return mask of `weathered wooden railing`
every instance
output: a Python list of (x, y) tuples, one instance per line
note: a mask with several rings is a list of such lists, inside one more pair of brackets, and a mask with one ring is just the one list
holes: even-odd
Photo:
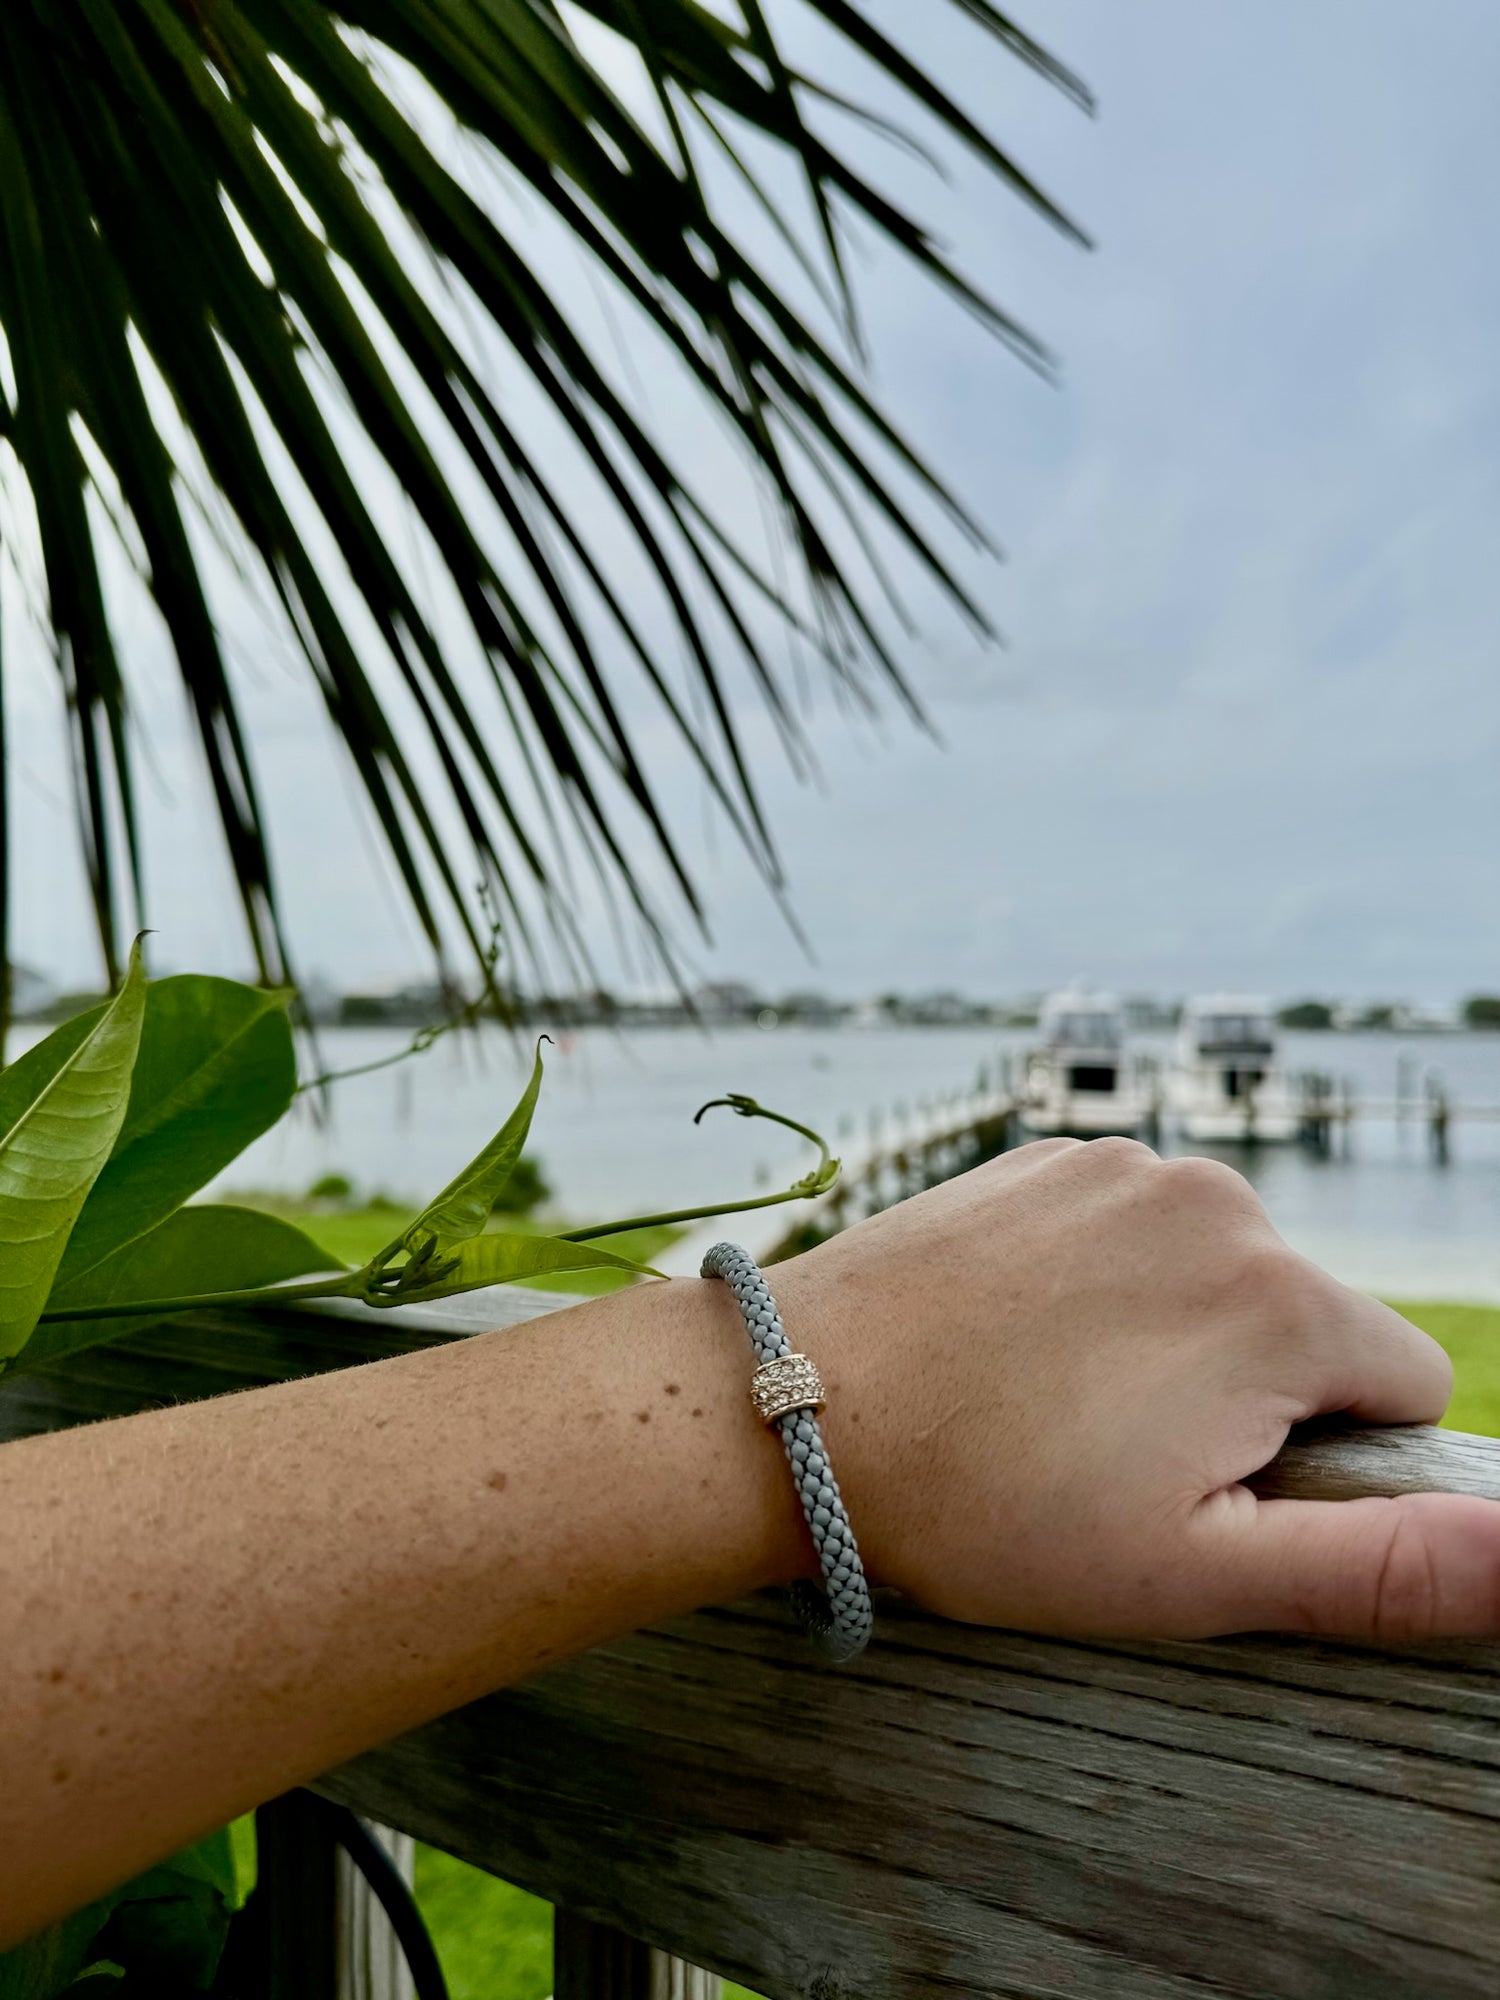
[[(755, 1600), (628, 1636), (434, 1723), (326, 1775), (318, 1791), (548, 1898), (559, 1908), (559, 2000), (700, 1992), (685, 1963), (713, 1968), (779, 2000), (894, 2000), (936, 1993), (1101, 1999), (1489, 2000), (1500, 1985), (1500, 1649), (1453, 1644), (1388, 1651), (1264, 1636), (1197, 1644), (1083, 1644), (953, 1626), (892, 1604), (865, 1659), (838, 1674), (817, 1667), (775, 1604)], [(358, 1323), (307, 1313), (181, 1323), (0, 1388), (0, 1438), (341, 1365), (557, 1308), (559, 1299), (510, 1291), (414, 1323), (389, 1314)], [(1500, 1443), (1450, 1433), (1403, 1431), (1327, 1435), (1290, 1444), (1263, 1483), (1280, 1492), (1331, 1497), (1443, 1487), (1500, 1497)], [(284, 1989), (325, 2000), (328, 1986)]]

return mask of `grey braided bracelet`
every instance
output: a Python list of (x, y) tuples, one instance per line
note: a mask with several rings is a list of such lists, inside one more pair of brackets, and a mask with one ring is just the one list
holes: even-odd
[(812, 1361), (792, 1350), (773, 1297), (758, 1266), (740, 1246), (721, 1242), (708, 1251), (701, 1266), (702, 1276), (722, 1278), (736, 1299), (760, 1365), (752, 1379), (751, 1397), (761, 1417), (779, 1430), (822, 1569), (825, 1590), (803, 1580), (792, 1587), (793, 1607), (821, 1651), (835, 1663), (850, 1661), (866, 1646), (874, 1624), (869, 1589), (849, 1522), (815, 1416), (823, 1401), (822, 1385)]

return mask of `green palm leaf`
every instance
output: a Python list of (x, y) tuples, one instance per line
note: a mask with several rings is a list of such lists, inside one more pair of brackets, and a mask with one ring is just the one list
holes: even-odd
[[(101, 942), (113, 979), (125, 924), (142, 917), (129, 686), (105, 584), (106, 498), (126, 523), (181, 670), (263, 981), (287, 972), (255, 764), (187, 494), (206, 478), (231, 529), (232, 557), (260, 585), (311, 674), (435, 952), (456, 924), (482, 949), (468, 884), (479, 873), (522, 953), (544, 950), (541, 911), (576, 967), (566, 860), (578, 843), (659, 943), (664, 921), (642, 887), (643, 834), (695, 912), (694, 883), (642, 756), (641, 680), (773, 884), (778, 867), (743, 753), (729, 685), (747, 669), (794, 751), (798, 733), (775, 662), (778, 622), (868, 701), (884, 685), (910, 701), (879, 629), (879, 566), (851, 571), (838, 549), (876, 532), (924, 566), (982, 628), (923, 512), (978, 540), (980, 533), (864, 389), (835, 319), (825, 333), (787, 297), (795, 257), (854, 326), (841, 243), (850, 216), (890, 239), (1030, 363), (1047, 365), (1039, 344), (952, 268), (922, 229), (824, 136), (844, 94), (788, 64), (760, 0), (723, 13), (693, 0), (588, 0), (568, 19), (544, 0), (10, 0), (0, 10), (0, 348), (15, 384), (0, 417), (36, 510), (53, 644), (72, 729), (80, 827)], [(555, 296), (535, 236), (509, 231), (492, 191), (497, 173), (528, 194), (682, 376), (766, 486), (786, 557), (768, 572), (632, 408)], [(849, 0), (794, 0), (1055, 225), (1075, 231), (1009, 155)], [(729, 223), (707, 161), (745, 176), (788, 247), (787, 271), (755, 260)], [(455, 665), (455, 643), (378, 494), (400, 495), (487, 684)], [(947, 0), (1015, 56), (1085, 105), (1084, 88), (986, 0)], [(662, 117), (656, 138), (594, 48), (598, 29), (635, 48)], [(624, 538), (666, 609), (669, 644), (614, 578), (605, 550)], [(817, 226), (805, 244), (765, 161), (776, 151), (798, 163)], [(459, 173), (450, 128), (480, 164)], [(569, 469), (542, 436), (568, 440)]]

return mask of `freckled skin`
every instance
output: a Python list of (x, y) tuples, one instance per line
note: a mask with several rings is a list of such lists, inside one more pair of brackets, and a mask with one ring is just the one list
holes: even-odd
[[(566, 1316), (331, 1375), (0, 1447), (0, 1951), (257, 1803), (425, 1720), (617, 1632), (799, 1575), (806, 1560), (783, 1461), (746, 1416), (744, 1362), (733, 1304), (720, 1285), (688, 1280), (577, 1305)], [(649, 1419), (681, 1404), (701, 1414), (689, 1427)], [(686, 1481), (696, 1500), (691, 1510), (672, 1504)]]
[[(485, 1692), (622, 1631), (812, 1572), (811, 1550), (779, 1440), (753, 1418), (747, 1393), (752, 1360), (733, 1298), (719, 1282), (673, 1281), (566, 1308), (565, 1315), (377, 1364), (0, 1446), (0, 1951), (253, 1806)], [(1173, 1638), (1288, 1627), (1398, 1640), (1500, 1632), (1500, 1503), (1434, 1494), (1326, 1503), (1258, 1499), (1242, 1481), (1271, 1458), (1297, 1418), (1342, 1410), (1370, 1423), (1435, 1421), (1452, 1386), (1445, 1357), (1412, 1326), (1291, 1255), (1243, 1179), (1210, 1161), (1162, 1161), (1128, 1141), (1022, 1147), (777, 1266), (771, 1280), (789, 1332), (832, 1386), (824, 1429), (869, 1575), (950, 1616), (1038, 1631)], [(649, 1424), (677, 1390), (696, 1422)]]

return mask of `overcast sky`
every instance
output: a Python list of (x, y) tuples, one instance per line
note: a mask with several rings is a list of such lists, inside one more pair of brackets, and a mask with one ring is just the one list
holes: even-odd
[[(1437, 997), (1500, 984), (1500, 672), (1500, 257), (1500, 7), (1482, 0), (1288, 0), (1252, 7), (1225, 0), (1017, 0), (1023, 21), (1088, 79), (1101, 105), (1093, 123), (982, 42), (952, 9), (924, 3), (921, 53), (1098, 241), (1091, 255), (1069, 246), (959, 158), (949, 187), (901, 177), (964, 264), (1059, 353), (1062, 386), (1043, 385), (892, 259), (867, 265), (865, 292), (879, 393), (1007, 547), (1004, 567), (966, 569), (1010, 643), (986, 653), (924, 600), (925, 638), (907, 656), (946, 747), (890, 722), (879, 735), (813, 711), (824, 784), (799, 789), (758, 727), (764, 791), (818, 962), (810, 965), (727, 838), (698, 837), (702, 806), (688, 777), (671, 777), (723, 943), (695, 961), (706, 972), (855, 993), (891, 986), (1016, 992), (1076, 977), (1165, 993), (1212, 985)], [(422, 957), (357, 832), (332, 752), (299, 710), (261, 759), (294, 934), (307, 966), (345, 981), (419, 971)], [(44, 761), (46, 695), (18, 698), (29, 757), (18, 903), (19, 955), (72, 979), (91, 965), (88, 933), (56, 770)], [(194, 829), (179, 737), (162, 723), (153, 880), (169, 959), (229, 971), (241, 963), (219, 865)]]

